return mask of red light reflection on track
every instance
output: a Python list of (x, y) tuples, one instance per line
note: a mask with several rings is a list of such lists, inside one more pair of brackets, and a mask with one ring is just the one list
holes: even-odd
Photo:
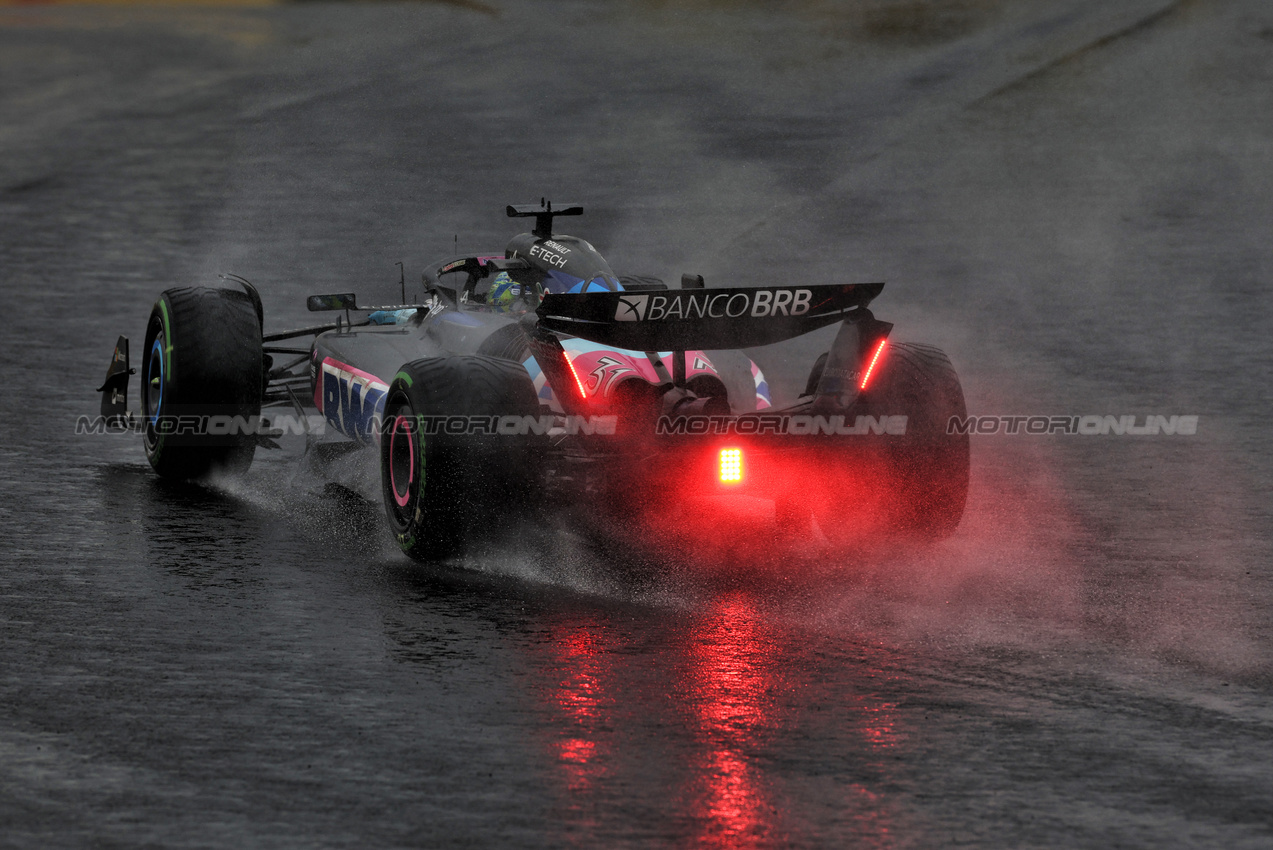
[[(895, 676), (864, 664), (851, 674), (866, 690), (847, 693), (808, 678), (810, 639), (816, 646), (818, 637), (778, 625), (743, 592), (708, 601), (688, 619), (669, 618), (666, 644), (660, 644), (657, 656), (629, 651), (627, 635), (604, 615), (576, 615), (550, 626), (543, 648), (544, 697), (552, 718), (544, 744), (562, 800), (557, 815), (569, 828), (562, 843), (574, 846), (602, 846), (614, 833), (614, 809), (630, 799), (659, 816), (655, 821), (624, 824), (660, 841), (671, 839), (676, 846), (741, 847), (817, 843), (824, 837), (808, 833), (813, 812), (835, 812), (840, 838), (867, 840), (873, 847), (893, 846), (897, 805), (885, 789), (897, 784), (896, 750), (905, 747), (907, 734), (899, 725), (896, 705), (875, 691), (881, 677)], [(792, 742), (799, 742), (790, 770), (774, 771)], [(805, 752), (810, 738), (829, 741), (832, 750)], [(855, 781), (821, 782), (825, 772)]]
[(886, 750), (896, 747), (900, 742), (900, 736), (896, 730), (893, 712), (895, 707), (891, 702), (871, 705), (865, 704), (857, 706), (861, 719), (862, 737), (868, 745), (877, 750)]
[[(775, 625), (744, 596), (720, 598), (691, 632), (687, 706), (697, 722), (699, 746), (692, 768), (695, 776), (685, 800), (695, 832), (690, 843), (709, 847), (742, 847), (817, 841), (814, 836), (800, 834), (806, 825), (800, 813), (816, 802), (806, 796), (812, 786), (804, 786), (798, 797), (770, 768), (771, 754), (780, 751), (793, 723), (810, 722), (793, 693), (815, 700), (818, 686), (804, 679), (805, 659), (799, 636)], [(857, 744), (846, 752), (868, 773), (892, 774), (894, 761), (887, 756), (905, 742), (905, 733), (898, 729), (895, 705), (867, 692), (838, 706), (847, 712), (839, 715), (838, 732)], [(869, 840), (875, 846), (892, 847), (893, 807), (879, 790), (854, 782), (845, 796), (819, 796), (824, 804), (839, 808), (850, 835)]]
[(602, 684), (610, 672), (609, 663), (601, 645), (602, 633), (600, 626), (589, 623), (557, 627), (553, 630), (549, 644), (555, 651), (555, 686), (551, 693), (556, 713), (565, 727), (561, 737), (553, 743), (557, 759), (564, 772), (567, 789), (575, 795), (591, 790), (607, 773), (608, 739), (599, 738), (599, 726), (603, 725), (603, 709), (608, 701)]
[(699, 788), (690, 815), (702, 827), (696, 841), (701, 845), (732, 847), (771, 842), (774, 837), (773, 808), (763, 776), (746, 755), (766, 738), (773, 728), (773, 695), (783, 685), (777, 676), (772, 639), (762, 631), (755, 611), (739, 598), (723, 599), (691, 635), (694, 661), (690, 671), (690, 696), (705, 748), (697, 768)]

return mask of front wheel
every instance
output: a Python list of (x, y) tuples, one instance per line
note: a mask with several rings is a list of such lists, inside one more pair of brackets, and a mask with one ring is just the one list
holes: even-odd
[(242, 291), (187, 286), (166, 290), (155, 304), (147, 328), (142, 369), (141, 408), (144, 419), (144, 449), (151, 466), (162, 478), (195, 480), (216, 472), (240, 473), (249, 468), (256, 445), (255, 428), (259, 418), (263, 393), (263, 357), (260, 319), (253, 301)]

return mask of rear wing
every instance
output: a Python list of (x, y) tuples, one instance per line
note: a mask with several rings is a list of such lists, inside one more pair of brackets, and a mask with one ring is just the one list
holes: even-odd
[(546, 295), (537, 311), (539, 327), (622, 349), (638, 351), (683, 351), (689, 349), (713, 350), (756, 347), (784, 341), (840, 321), (872, 318), (864, 308), (883, 290), (883, 282), (782, 287), (690, 289), (643, 292), (600, 292)]

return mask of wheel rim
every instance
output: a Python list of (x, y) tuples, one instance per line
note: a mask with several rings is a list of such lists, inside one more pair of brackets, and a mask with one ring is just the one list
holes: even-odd
[(146, 413), (152, 427), (156, 425), (162, 407), (164, 386), (164, 366), (162, 342), (161, 338), (156, 338), (152, 346), (145, 375), (146, 383), (145, 395), (146, 405)]
[(390, 485), (394, 501), (400, 509), (405, 509), (410, 502), (416, 478), (416, 451), (414, 430), (406, 416), (397, 415), (395, 419), (390, 438), (389, 453), (389, 461)]
[(162, 415), (167, 376), (164, 346), (165, 328), (162, 320), (156, 315), (152, 317), (147, 337), (152, 342), (144, 364), (141, 398), (143, 419), (145, 426), (143, 437), (144, 449), (153, 462), (160, 452), (163, 440), (159, 428), (159, 420)]

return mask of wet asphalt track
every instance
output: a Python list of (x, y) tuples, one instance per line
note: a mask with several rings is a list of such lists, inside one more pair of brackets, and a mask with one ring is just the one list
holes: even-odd
[[(1273, 203), (1273, 9), (1258, 0), (1084, 2), (793, 3), (781, 17), (726, 3), (491, 3), (180, 10), (0, 8), (0, 250), (8, 370), (0, 407), (0, 844), (7, 846), (842, 846), (1267, 847), (1273, 845), (1269, 373)], [(73, 436), (74, 417), (97, 410), (95, 393), (117, 332), (139, 339), (156, 292), (232, 269), (260, 285), (271, 328), (302, 324), (305, 293), (350, 290), (391, 297), (399, 259), (410, 271), (447, 252), (504, 244), (503, 205), (547, 196), (588, 206), (578, 228), (625, 273), (703, 273), (713, 283), (798, 279), (890, 281), (875, 310), (902, 338), (942, 344), (960, 369), (974, 414), (1198, 414), (1194, 437), (979, 436), (969, 514), (955, 538), (931, 549), (887, 549), (828, 564), (815, 542), (775, 559), (755, 537), (701, 556), (673, 549), (653, 568), (548, 528), (451, 567), (413, 566), (393, 550), (375, 509), (322, 496), (321, 481), (280, 458), (264, 457), (246, 483), (214, 489), (161, 485), (132, 440)], [(818, 340), (755, 354), (775, 383), (803, 380)]]

